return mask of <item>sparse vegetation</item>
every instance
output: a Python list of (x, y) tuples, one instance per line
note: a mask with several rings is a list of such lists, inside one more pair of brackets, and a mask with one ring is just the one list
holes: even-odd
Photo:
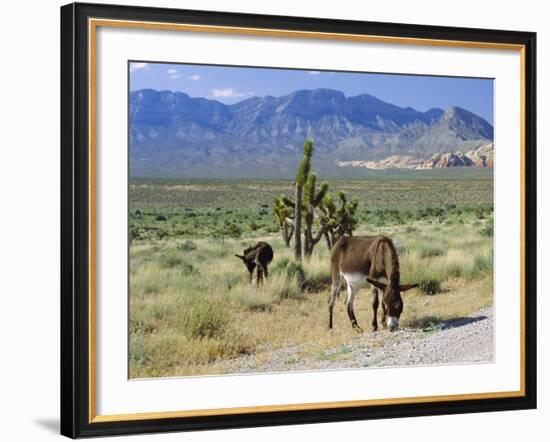
[[(293, 198), (292, 181), (167, 181), (137, 180), (130, 184), (130, 377), (146, 377), (230, 373), (236, 358), (246, 354), (259, 363), (269, 357), (271, 351), (291, 345), (304, 345), (302, 354), (327, 358), (344, 357), (331, 351), (355, 336), (343, 307), (338, 303), (335, 309), (335, 329), (327, 334), (326, 314), (330, 277), (328, 247), (316, 247), (308, 260), (297, 262), (281, 231), (281, 224), (269, 208), (274, 198)], [(375, 176), (368, 180), (330, 180), (330, 189), (338, 189), (358, 198), (352, 210), (354, 234), (385, 234), (394, 239), (400, 257), (402, 281), (420, 283), (420, 288), (407, 292), (402, 322), (404, 327), (430, 330), (442, 321), (466, 315), (493, 302), (493, 216), (491, 175), (464, 178), (460, 175), (444, 179), (431, 171), (421, 175)], [(268, 241), (276, 252), (267, 281), (259, 290), (249, 284), (247, 272), (233, 254), (260, 240)], [(361, 326), (367, 326), (371, 320), (370, 294), (363, 290), (359, 292), (355, 309)], [(283, 218), (291, 220), (293, 211), (289, 210)]]

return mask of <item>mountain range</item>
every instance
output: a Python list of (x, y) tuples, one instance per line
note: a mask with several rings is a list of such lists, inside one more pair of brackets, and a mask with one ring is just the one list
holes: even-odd
[(316, 169), (331, 172), (350, 162), (379, 162), (392, 156), (405, 157), (424, 161), (436, 155), (475, 150), (493, 141), (493, 127), (485, 119), (460, 107), (451, 107), (445, 110), (436, 108), (421, 112), (409, 107), (404, 108), (388, 103), (368, 94), (346, 97), (342, 92), (330, 89), (300, 90), (281, 97), (253, 97), (231, 105), (204, 98), (194, 98), (182, 92), (143, 90), (131, 91), (129, 99), (130, 141), (130, 171), (132, 176), (149, 177), (292, 177), (300, 160), (304, 141), (309, 138), (313, 139), (315, 147), (314, 165)]

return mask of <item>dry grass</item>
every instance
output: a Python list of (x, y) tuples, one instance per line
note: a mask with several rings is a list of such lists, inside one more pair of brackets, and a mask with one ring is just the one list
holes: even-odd
[[(179, 376), (229, 373), (235, 370), (234, 360), (245, 354), (256, 365), (268, 360), (273, 350), (295, 345), (300, 349), (298, 356), (313, 356), (347, 342), (357, 335), (350, 326), (343, 304), (344, 292), (335, 309), (334, 330), (327, 330), (327, 308), (329, 276), (329, 254), (324, 244), (319, 244), (311, 260), (300, 265), (293, 263), (291, 249), (285, 248), (278, 236), (263, 237), (273, 245), (276, 257), (270, 268), (270, 278), (260, 290), (248, 284), (248, 274), (241, 262), (231, 255), (243, 249), (243, 241), (227, 240), (222, 244), (211, 239), (195, 240), (196, 250), (183, 240), (150, 240), (134, 244), (131, 249), (130, 342), (131, 377)], [(411, 227), (396, 226), (385, 228), (384, 232), (396, 240), (400, 256), (403, 282), (417, 282), (428, 279), (440, 280), (443, 292), (428, 297), (417, 290), (413, 290), (404, 295), (405, 308), (402, 317), (402, 327), (426, 328), (439, 321), (464, 316), (493, 302), (492, 270), (492, 238), (480, 234), (478, 229), (468, 225), (437, 225), (419, 222)], [(367, 330), (372, 319), (370, 291), (359, 291), (355, 310), (361, 326)], [(345, 353), (330, 356), (345, 360)]]

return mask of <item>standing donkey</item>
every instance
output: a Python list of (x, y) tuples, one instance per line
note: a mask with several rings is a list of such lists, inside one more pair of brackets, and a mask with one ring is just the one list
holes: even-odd
[(253, 273), (256, 268), (257, 274), (257, 279), (256, 283), (258, 287), (263, 283), (263, 278), (267, 279), (268, 275), (268, 266), (273, 259), (274, 254), (271, 246), (265, 242), (259, 242), (255, 245), (249, 247), (243, 251), (243, 255), (236, 254), (235, 256), (243, 261), (250, 275), (250, 281), (252, 283)]
[(391, 239), (383, 236), (355, 236), (340, 238), (335, 244), (331, 253), (331, 264), (332, 284), (329, 305), (329, 328), (332, 329), (334, 305), (342, 284), (342, 279), (346, 280), (348, 293), (346, 301), (347, 312), (353, 328), (360, 332), (362, 331), (357, 322), (354, 312), (353, 305), (357, 289), (372, 286), (372, 303), (373, 313), (372, 328), (374, 332), (378, 329), (377, 314), (380, 296), (382, 303), (382, 324), (392, 332), (397, 329), (403, 308), (401, 293), (417, 286), (419, 284), (400, 284), (399, 261), (395, 247)]

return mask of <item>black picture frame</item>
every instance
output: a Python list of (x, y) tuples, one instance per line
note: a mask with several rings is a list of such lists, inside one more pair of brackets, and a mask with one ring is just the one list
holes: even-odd
[[(536, 141), (536, 33), (340, 20), (157, 8), (72, 3), (61, 8), (61, 387), (61, 434), (72, 438), (124, 434), (247, 427), (433, 415), (536, 408)], [(88, 234), (90, 223), (89, 153), (87, 148), (89, 137), (89, 48), (88, 21), (91, 17), (98, 18), (168, 23), (178, 23), (263, 29), (274, 29), (326, 33), (386, 36), (391, 37), (521, 45), (524, 52), (524, 240), (525, 246), (523, 287), (525, 294), (524, 395), (520, 396), (352, 407), (325, 408), (314, 410), (296, 410), (190, 417), (179, 417), (101, 422), (90, 421), (90, 377), (89, 372), (90, 356), (89, 266), (90, 246)]]

